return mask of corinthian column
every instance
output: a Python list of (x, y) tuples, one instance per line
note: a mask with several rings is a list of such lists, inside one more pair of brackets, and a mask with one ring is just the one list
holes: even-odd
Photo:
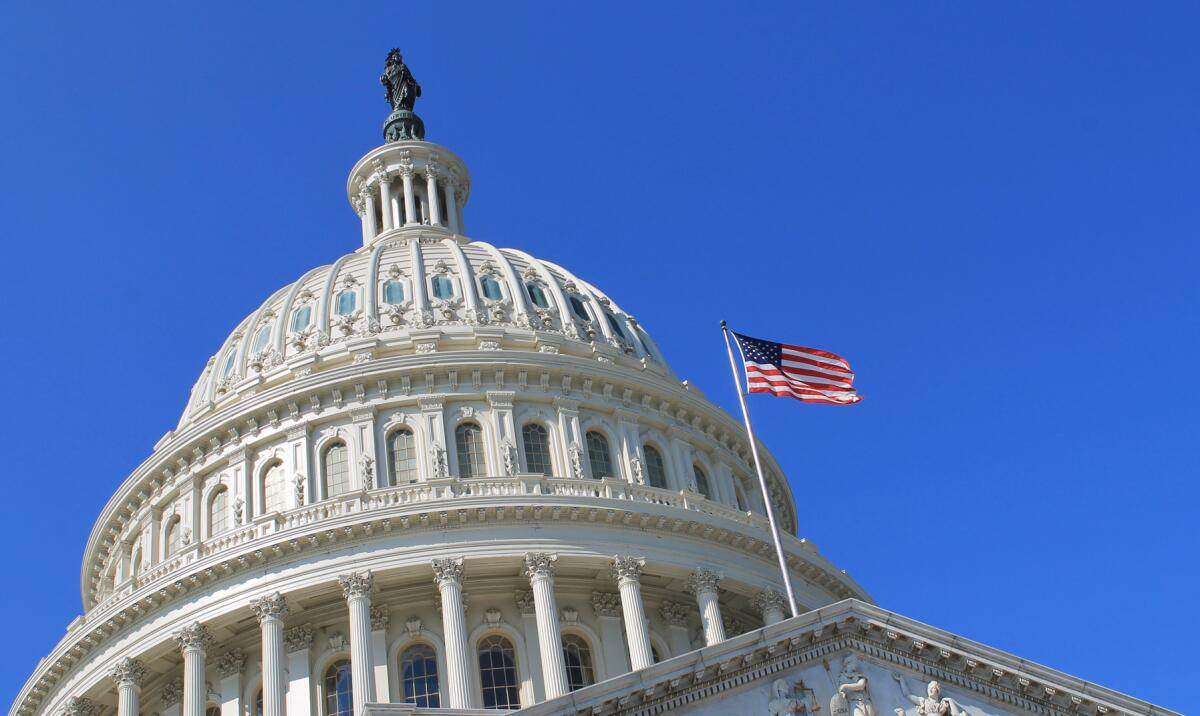
[(390, 175), (385, 173), (379, 175), (381, 202), (381, 210), (383, 231), (390, 231), (393, 227), (392, 199), (391, 194), (391, 183), (392, 179)]
[(554, 592), (554, 580), (556, 555), (547, 553), (526, 553), (525, 558), (526, 567), (525, 573), (530, 579), (534, 599), (538, 636), (546, 698), (553, 699), (569, 692), (560, 633), (559, 620)]
[(110, 678), (117, 684), (118, 696), (117, 712), (118, 716), (138, 716), (141, 687), (145, 673), (145, 668), (140, 662), (132, 658), (126, 658), (117, 663), (110, 673)]
[(630, 556), (615, 556), (612, 568), (612, 578), (617, 582), (621, 599), (627, 641), (629, 646), (632, 669), (636, 671), (653, 665), (653, 657), (640, 590), (640, 574), (646, 560)]
[(284, 716), (286, 693), (284, 661), (284, 643), (283, 638), (284, 620), (289, 613), (289, 608), (284, 598), (279, 592), (253, 600), (251, 607), (259, 622), (261, 633), (263, 691), (263, 716)]
[(436, 170), (434, 165), (428, 164), (425, 170), (429, 212), (429, 223), (432, 225), (442, 225), (441, 214), (437, 190), (436, 175)]
[(404, 225), (411, 225), (417, 223), (416, 218), (416, 204), (413, 183), (413, 166), (411, 158), (406, 157), (402, 157), (399, 171), (401, 177), (405, 211)]
[(194, 622), (174, 634), (183, 654), (184, 686), (182, 716), (204, 716), (207, 697), (207, 685), (205, 675), (205, 659), (207, 646), (212, 642), (212, 638), (206, 627), (198, 622)]
[(441, 597), (443, 629), (446, 648), (447, 678), (449, 707), (453, 709), (466, 709), (473, 708), (471, 696), (474, 690), (470, 687), (470, 658), (468, 652), (462, 585), (464, 565), (464, 558), (433, 559), (432, 566)]
[(706, 569), (699, 569), (690, 576), (688, 583), (688, 587), (696, 597), (707, 645), (716, 644), (726, 639), (718, 600), (721, 575)]
[(372, 572), (368, 571), (362, 573), (356, 572), (339, 576), (338, 580), (348, 604), (351, 637), (351, 667), (353, 710), (356, 716), (362, 713), (366, 703), (371, 702), (375, 700), (371, 659), (371, 643), (370, 594), (374, 585)]
[(751, 603), (760, 610), (764, 624), (768, 626), (782, 621), (786, 618), (785, 611), (787, 600), (782, 594), (770, 589), (766, 589), (756, 595)]

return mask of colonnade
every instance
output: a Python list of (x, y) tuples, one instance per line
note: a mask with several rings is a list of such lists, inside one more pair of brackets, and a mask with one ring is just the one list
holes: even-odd
[[(277, 592), (253, 600), (249, 605), (261, 628), (262, 716), (309, 716), (307, 663), (299, 669), (290, 657), (297, 651), (306, 659), (313, 632), (309, 624), (284, 630), (290, 610), (286, 597)], [(337, 580), (348, 605), (352, 695), (355, 715), (361, 714), (364, 704), (390, 700), (385, 650), (378, 647), (387, 619), (371, 606), (376, 581), (370, 571), (341, 574)], [(441, 603), (446, 675), (442, 706), (454, 709), (481, 708), (472, 677), (473, 663), (465, 614), (463, 557), (435, 559), (431, 564)], [(537, 645), (536, 651), (547, 700), (568, 693), (569, 689), (554, 586), (558, 556), (550, 552), (526, 552), (522, 574), (529, 579)], [(610, 572), (619, 594), (593, 593), (593, 603), (598, 619), (608, 619), (601, 629), (617, 628), (617, 600), (620, 608), (629, 660), (634, 671), (652, 666), (654, 657), (641, 588), (641, 577), (646, 561), (638, 556), (618, 555), (611, 561)], [(173, 716), (204, 716), (209, 693), (206, 678), (206, 653), (213, 640), (207, 625), (194, 621), (173, 635), (183, 656), (183, 683), (168, 683), (166, 690), (182, 707), (165, 711)], [(698, 569), (688, 578), (688, 591), (694, 595), (706, 646), (725, 640), (719, 595), (722, 576), (712, 570)], [(109, 672), (118, 692), (117, 716), (139, 716), (141, 686), (147, 671), (138, 659), (124, 658)], [(678, 655), (693, 648), (687, 627), (688, 607), (675, 602), (663, 602), (658, 612), (670, 626), (672, 655)], [(785, 600), (779, 593), (767, 588), (752, 598), (767, 625), (783, 621)], [(241, 672), (246, 656), (237, 649), (219, 659), (216, 670), (223, 679)], [(235, 709), (222, 709), (222, 716), (240, 716)]]
[[(391, 173), (380, 166), (370, 181), (361, 182), (355, 205), (361, 217), (364, 243), (368, 243), (380, 233), (404, 226), (419, 226), (424, 225), (443, 226), (455, 233), (461, 233), (458, 201), (461, 190), (455, 177), (431, 162), (419, 170), (424, 179), (423, 198), (415, 188), (415, 171), (411, 159), (400, 162), (397, 173)], [(400, 182), (399, 193), (393, 190), (398, 176)], [(441, 204), (444, 195), (445, 207)]]

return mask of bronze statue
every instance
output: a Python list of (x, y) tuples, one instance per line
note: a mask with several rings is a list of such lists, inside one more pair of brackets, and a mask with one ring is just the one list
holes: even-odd
[(380, 83), (386, 87), (386, 98), (394, 110), (400, 110), (413, 111), (416, 99), (421, 96), (421, 89), (408, 67), (403, 61), (399, 48), (393, 48), (389, 53), (386, 59), (384, 72), (380, 78)]

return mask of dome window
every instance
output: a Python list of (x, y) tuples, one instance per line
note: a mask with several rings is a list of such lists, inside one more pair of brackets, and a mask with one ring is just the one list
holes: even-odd
[(448, 299), (453, 297), (454, 293), (454, 289), (452, 281), (446, 276), (441, 275), (432, 277), (432, 292), (434, 297), (438, 299)]
[(665, 465), (662, 455), (657, 448), (647, 445), (644, 449), (646, 467), (647, 479), (650, 486), (663, 489), (667, 488)]
[(519, 689), (515, 652), (511, 642), (499, 635), (491, 635), (480, 642), (478, 646), (479, 674), (482, 692), (483, 709), (513, 709), (520, 708)]
[(706, 498), (711, 498), (708, 478), (704, 470), (698, 465), (694, 465), (694, 474), (696, 486), (699, 493)]
[(579, 319), (585, 321), (590, 321), (591, 319), (581, 299), (575, 295), (569, 295), (568, 300), (573, 314)]
[(324, 682), (325, 711), (323, 716), (351, 716), (354, 711), (352, 691), (352, 672), (350, 660), (343, 659), (329, 666), (325, 673)]
[(308, 327), (311, 319), (311, 306), (306, 304), (299, 307), (292, 313), (291, 328), (292, 332), (298, 332), (303, 330)]
[(228, 378), (231, 375), (236, 364), (237, 351), (235, 346), (230, 348), (230, 351), (227, 356), (222, 369), (222, 379)]
[(502, 300), (503, 297), (499, 282), (495, 279), (489, 276), (485, 276), (481, 280), (482, 291), (485, 297), (490, 300), (497, 301)]
[(336, 311), (338, 315), (344, 316), (353, 313), (356, 307), (356, 292), (350, 289), (346, 289), (339, 293), (336, 298)]
[(549, 439), (548, 431), (545, 427), (537, 423), (529, 423), (522, 427), (522, 438), (526, 461), (526, 471), (530, 473), (539, 473), (545, 475), (552, 474)]
[(459, 425), (455, 430), (455, 438), (459, 472), (459, 476), (463, 478), (481, 477), (486, 476), (486, 466), (484, 455), (483, 434), (480, 426), (474, 423), (469, 422)]
[(392, 480), (395, 485), (418, 482), (417, 466), (417, 455), (413, 432), (407, 428), (400, 428), (391, 433), (387, 441)]
[(388, 304), (395, 305), (403, 303), (404, 299), (404, 291), (403, 284), (397, 280), (388, 280), (384, 285), (384, 302)]
[(581, 637), (573, 634), (567, 634), (562, 637), (562, 646), (569, 690), (574, 691), (596, 683), (591, 649), (587, 641)]
[(541, 286), (533, 283), (527, 283), (526, 287), (531, 300), (537, 308), (550, 308), (544, 291)]
[(628, 337), (617, 319), (611, 314), (605, 313), (606, 318), (615, 336), (627, 342), (629, 341)]
[(607, 437), (597, 430), (591, 430), (586, 433), (585, 439), (587, 447), (587, 454), (593, 478), (598, 479), (606, 477), (615, 477), (610, 446)]
[(349, 451), (345, 443), (339, 441), (327, 448), (324, 453), (322, 463), (325, 493), (327, 499), (350, 491)]
[(418, 643), (405, 650), (400, 658), (401, 680), (403, 687), (404, 703), (414, 704), (420, 708), (440, 708), (440, 698), (437, 657), (432, 647), (426, 644)]

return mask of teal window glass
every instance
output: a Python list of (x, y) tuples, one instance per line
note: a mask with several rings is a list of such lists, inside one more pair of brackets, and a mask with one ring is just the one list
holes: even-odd
[(568, 301), (572, 312), (579, 320), (589, 321), (590, 318), (582, 301), (578, 296), (570, 295)]
[(401, 304), (404, 300), (404, 288), (402, 283), (397, 280), (390, 280), (384, 283), (384, 302), (388, 304)]
[(232, 347), (226, 358), (222, 371), (222, 378), (227, 378), (232, 372), (236, 364), (236, 360), (237, 354), (236, 347)]
[(485, 297), (491, 300), (502, 300), (502, 294), (499, 282), (489, 276), (485, 276), (481, 281), (482, 290)]
[(258, 353), (262, 351), (266, 348), (270, 338), (271, 332), (271, 325), (268, 324), (261, 327), (255, 335), (252, 344), (252, 353)]
[(606, 317), (611, 329), (616, 336), (628, 342), (628, 338), (620, 324), (614, 316), (606, 313)]
[(297, 308), (292, 314), (291, 329), (295, 333), (303, 330), (309, 325), (311, 318), (311, 306), (306, 304)]
[(529, 283), (527, 286), (527, 290), (531, 300), (538, 308), (548, 308), (549, 306), (544, 290), (538, 284)]
[(347, 315), (353, 312), (356, 306), (356, 292), (348, 289), (339, 293), (336, 298), (336, 311), (338, 315)]
[(432, 293), (435, 298), (444, 299), (450, 299), (454, 294), (453, 283), (447, 276), (435, 276), (432, 280)]

